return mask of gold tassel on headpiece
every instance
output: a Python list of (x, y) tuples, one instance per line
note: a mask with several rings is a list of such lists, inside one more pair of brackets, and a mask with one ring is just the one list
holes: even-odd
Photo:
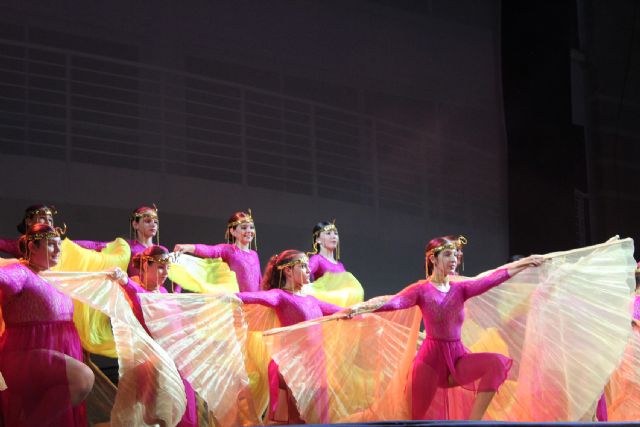
[[(312, 236), (312, 246), (313, 250), (312, 254), (319, 254), (319, 245), (317, 240), (322, 232), (328, 232), (333, 230), (338, 232), (337, 226), (335, 225), (336, 219), (334, 218), (330, 223), (316, 231)], [(336, 247), (335, 257), (336, 261), (340, 259), (340, 243), (339, 241)]]
[(29, 218), (36, 215), (44, 215), (53, 216), (57, 214), (57, 210), (56, 210), (55, 206), (51, 205), (52, 206), (46, 206), (42, 208), (39, 208), (31, 210), (25, 213), (25, 218)]
[(62, 237), (66, 234), (67, 228), (66, 224), (63, 223), (63, 228), (58, 227), (54, 227), (53, 231), (42, 233), (38, 233), (26, 235), (26, 241), (33, 241), (58, 237)]
[(304, 254), (298, 258), (293, 260), (276, 266), (277, 270), (279, 270), (279, 277), (278, 288), (282, 288), (282, 272), (285, 268), (292, 267), (299, 264), (308, 264), (309, 262), (309, 258)]
[(158, 223), (158, 230), (156, 236), (157, 245), (160, 246), (159, 232), (160, 234), (159, 227), (159, 222), (158, 209), (155, 203), (152, 203), (151, 213), (146, 210), (141, 213), (137, 212), (133, 212), (131, 215), (130, 226), (130, 241), (137, 241), (137, 234), (134, 229), (132, 223), (134, 221), (139, 221), (140, 219), (147, 218), (155, 219)]
[(455, 241), (449, 241), (429, 250), (425, 255), (425, 266), (426, 276), (428, 277), (429, 274), (428, 269), (428, 260), (431, 255), (436, 256), (441, 252), (446, 249), (451, 250), (456, 250), (460, 251), (468, 242), (464, 236), (460, 235)]
[(257, 233), (255, 230), (255, 223), (252, 214), (251, 208), (248, 208), (247, 211), (243, 217), (235, 221), (230, 222), (227, 224), (227, 228), (225, 234), (225, 239), (228, 244), (235, 243), (235, 238), (233, 242), (230, 230), (241, 224), (246, 223), (250, 223), (254, 224), (254, 235), (253, 242), (256, 253), (258, 251), (257, 244)]

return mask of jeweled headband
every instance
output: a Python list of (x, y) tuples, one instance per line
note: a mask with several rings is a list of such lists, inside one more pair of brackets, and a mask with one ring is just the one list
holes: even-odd
[(33, 216), (40, 215), (47, 215), (52, 216), (57, 214), (57, 210), (56, 210), (55, 206), (45, 206), (45, 207), (34, 209), (26, 212), (25, 214), (25, 218), (29, 218)]
[(285, 268), (294, 266), (300, 264), (308, 264), (309, 260), (307, 256), (303, 254), (303, 255), (296, 259), (283, 264), (277, 266), (278, 271), (279, 270), (283, 270)]
[(332, 230), (337, 232), (338, 230), (336, 225), (335, 224), (335, 220), (334, 218), (330, 224), (326, 225), (315, 232), (314, 235), (315, 237), (319, 236), (321, 232), (327, 232), (332, 231)]
[[(142, 212), (136, 212), (132, 213), (131, 218), (133, 220), (138, 220), (142, 218), (149, 218), (159, 220), (158, 214), (158, 210), (155, 204), (153, 204), (153, 208), (149, 208), (149, 210), (146, 210)], [(151, 210), (151, 212), (148, 211)]]
[(240, 224), (247, 223), (254, 223), (254, 221), (252, 217), (252, 213), (251, 209), (248, 209), (247, 214), (241, 218), (235, 221), (229, 222), (227, 225), (228, 228), (233, 228)]
[(141, 260), (148, 263), (151, 262), (167, 265), (176, 262), (177, 257), (177, 253), (165, 253), (161, 254), (158, 254), (150, 256), (148, 255), (140, 255)]
[(33, 241), (45, 239), (50, 239), (58, 237), (61, 237), (66, 234), (67, 228), (65, 223), (64, 228), (56, 227), (51, 231), (26, 235), (26, 241)]
[(459, 236), (457, 240), (452, 242), (448, 242), (431, 249), (426, 254), (427, 258), (432, 255), (437, 256), (441, 252), (446, 249), (453, 250), (461, 250), (463, 246), (467, 245), (467, 239), (463, 236)]

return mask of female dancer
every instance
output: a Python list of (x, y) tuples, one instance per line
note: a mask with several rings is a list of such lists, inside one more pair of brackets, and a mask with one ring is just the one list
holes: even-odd
[(260, 287), (261, 274), (260, 269), (260, 262), (256, 251), (250, 248), (252, 241), (255, 245), (256, 230), (250, 209), (248, 212), (237, 212), (232, 215), (228, 222), (225, 236), (228, 243), (210, 246), (202, 244), (179, 244), (174, 247), (174, 252), (190, 253), (203, 258), (221, 258), (236, 275), (240, 292), (258, 291)]
[(6, 327), (4, 334), (0, 338), (0, 368), (8, 388), (1, 393), (2, 417), (5, 426), (31, 425), (74, 426), (87, 426), (87, 421), (83, 401), (92, 389), (94, 378), (91, 369), (82, 362), (82, 347), (73, 322), (73, 304), (70, 298), (59, 292), (38, 275), (57, 264), (60, 256), (60, 231), (47, 223), (37, 223), (30, 226), (19, 242), (25, 256), (20, 262), (0, 268), (0, 304)]
[[(127, 279), (123, 277), (121, 279), (122, 286), (129, 298), (133, 312), (140, 323), (150, 336), (152, 335), (147, 326), (142, 311), (140, 299), (138, 294), (151, 292), (168, 293), (163, 285), (167, 278), (171, 259), (167, 249), (160, 246), (152, 245), (131, 258), (134, 268), (140, 272), (140, 276)], [(197, 404), (195, 392), (190, 383), (183, 378), (183, 382), (187, 400), (187, 407), (178, 427), (193, 427), (198, 426)]]
[(344, 266), (339, 260), (339, 234), (334, 219), (332, 222), (324, 221), (315, 225), (312, 232), (313, 244), (313, 252), (309, 260), (312, 284), (305, 286), (304, 292), (323, 300), (342, 306), (349, 306), (364, 301), (364, 292), (361, 285), (354, 276), (347, 272)]
[[(16, 226), (21, 235), (25, 234), (26, 230), (34, 224), (47, 224), (53, 227), (53, 217), (57, 212), (55, 207), (41, 204), (38, 204), (27, 207), (22, 221)], [(20, 258), (22, 255), (19, 245), (19, 239), (0, 239), (0, 251), (8, 254), (15, 258)]]
[[(263, 291), (237, 293), (238, 297), (246, 304), (257, 304), (274, 309), (282, 327), (288, 326), (304, 321), (314, 319), (341, 311), (340, 307), (321, 301), (312, 296), (304, 296), (301, 291), (302, 287), (309, 282), (309, 269), (307, 256), (302, 252), (295, 250), (286, 250), (272, 257), (268, 263), (262, 283)], [(296, 423), (304, 422), (296, 409), (295, 402), (287, 386), (279, 372), (278, 364), (271, 360), (268, 371), (270, 403), (268, 413), (269, 420), (277, 422)]]
[[(134, 256), (142, 252), (146, 249), (154, 245), (154, 237), (159, 245), (159, 220), (157, 208), (153, 204), (153, 207), (145, 206), (139, 207), (132, 212), (130, 218), (130, 238), (127, 242), (131, 250), (131, 256), (127, 270), (127, 274), (131, 277), (140, 275), (139, 268), (135, 266), (133, 260)], [(100, 251), (106, 247), (109, 242), (89, 241), (83, 241), (81, 246), (92, 250)]]
[(449, 281), (449, 275), (455, 274), (458, 262), (457, 253), (457, 242), (444, 238), (437, 238), (430, 241), (426, 249), (428, 279), (409, 286), (377, 310), (388, 311), (408, 308), (417, 305), (421, 309), (427, 335), (414, 360), (412, 372), (412, 419), (442, 418), (443, 413), (435, 414), (435, 410), (441, 410), (447, 406), (432, 405), (439, 390), (458, 386), (478, 392), (469, 417), (474, 420), (481, 420), (498, 387), (504, 382), (511, 365), (511, 359), (497, 353), (469, 353), (461, 341), (461, 330), (464, 317), (464, 303), (467, 299), (481, 294), (498, 285), (528, 267), (540, 265), (544, 259), (539, 256), (531, 256), (511, 264), (506, 268), (500, 268), (488, 276), (475, 280)]

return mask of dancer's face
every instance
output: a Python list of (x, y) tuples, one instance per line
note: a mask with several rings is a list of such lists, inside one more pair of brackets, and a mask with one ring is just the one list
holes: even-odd
[(287, 277), (287, 280), (292, 282), (293, 287), (294, 291), (299, 289), (310, 282), (310, 270), (307, 262), (299, 263), (285, 269), (285, 273)]
[(165, 264), (157, 262), (146, 263), (143, 272), (144, 276), (141, 278), (143, 283), (147, 290), (152, 291), (156, 290), (163, 285), (167, 278), (168, 274), (169, 264)]
[(326, 231), (322, 231), (316, 240), (320, 246), (324, 248), (329, 251), (335, 251), (338, 245), (339, 241), (339, 234), (337, 230), (332, 230)]
[(434, 270), (435, 270), (445, 275), (455, 274), (458, 263), (458, 251), (454, 249), (443, 249), (436, 257), (432, 256), (432, 261), (434, 265)]
[(159, 220), (155, 216), (155, 212), (149, 210), (142, 213), (144, 215), (137, 221), (133, 221), (132, 225), (137, 234), (140, 238), (144, 240), (155, 237), (158, 231), (159, 227)]
[(253, 222), (248, 222), (239, 224), (230, 231), (236, 242), (240, 244), (245, 246), (249, 246), (255, 236), (255, 226)]
[(35, 241), (29, 243), (30, 252), (29, 257), (29, 263), (41, 270), (46, 270), (55, 266), (59, 263), (61, 248), (61, 242), (59, 237), (53, 237), (55, 238), (44, 239), (40, 240), (37, 246)]
[(53, 226), (53, 218), (52, 216), (48, 214), (41, 213), (36, 215), (35, 215), (26, 219), (25, 222), (27, 230), (30, 226), (31, 226), (35, 224), (47, 224), (51, 226)]

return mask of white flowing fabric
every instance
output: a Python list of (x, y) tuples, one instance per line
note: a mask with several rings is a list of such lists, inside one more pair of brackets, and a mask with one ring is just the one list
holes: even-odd
[(40, 275), (64, 294), (108, 315), (111, 320), (118, 357), (120, 379), (115, 403), (111, 415), (111, 426), (117, 427), (144, 426), (152, 426), (162, 421), (168, 426), (175, 426), (180, 420), (186, 408), (186, 400), (184, 387), (176, 366), (169, 356), (146, 332), (135, 317), (121, 288), (107, 273), (77, 273), (47, 272)]
[[(528, 269), (482, 295), (466, 301), (467, 318), (463, 328), (463, 342), (475, 352), (489, 351), (506, 353), (515, 360), (509, 376), (492, 403), (484, 419), (516, 421), (575, 421), (589, 417), (611, 374), (619, 363), (630, 334), (632, 292), (634, 284), (633, 240), (613, 240), (599, 245), (546, 255), (547, 260), (541, 267)], [(406, 368), (407, 351), (412, 359), (416, 352), (416, 334), (408, 315), (392, 327), (387, 313), (377, 313), (346, 320), (314, 321), (266, 332), (265, 339), (271, 353), (294, 396), (304, 420), (312, 424), (327, 418), (329, 422), (354, 421), (373, 421), (405, 419), (411, 401), (410, 392), (410, 369)], [(450, 390), (450, 419), (459, 418), (470, 396), (457, 386)], [(318, 387), (326, 387), (325, 400), (316, 398)], [(345, 392), (345, 390), (362, 390), (367, 396)], [(394, 380), (403, 375), (404, 389)], [(369, 376), (375, 380), (366, 384)], [(317, 376), (310, 380), (310, 372)]]
[(260, 424), (260, 418), (255, 409), (249, 388), (249, 382), (244, 361), (244, 350), (247, 333), (247, 328), (242, 315), (242, 302), (232, 294), (175, 294), (167, 295), (147, 293), (139, 295), (147, 326), (158, 343), (176, 363), (180, 371), (198, 393), (207, 403), (209, 411), (216, 419), (218, 425), (225, 427)]

